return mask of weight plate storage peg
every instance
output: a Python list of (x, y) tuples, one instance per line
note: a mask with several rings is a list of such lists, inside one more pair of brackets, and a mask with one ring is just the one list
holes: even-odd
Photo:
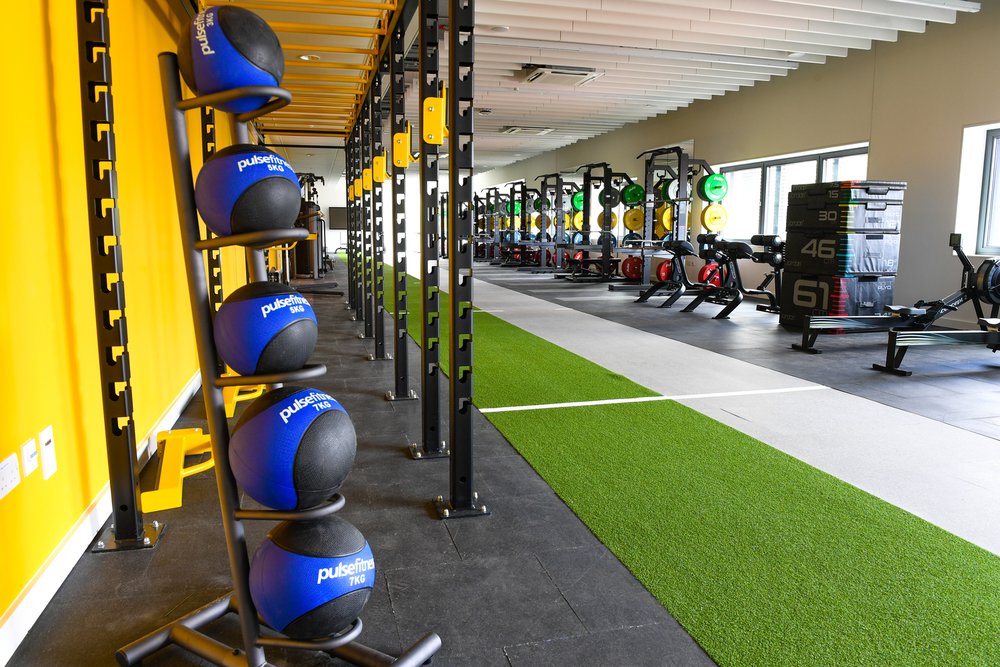
[(619, 191), (613, 188), (608, 188), (599, 192), (598, 199), (601, 205), (605, 206), (609, 205), (613, 207), (618, 205), (620, 201), (620, 195)]
[(697, 193), (702, 200), (712, 202), (719, 202), (725, 197), (728, 192), (728, 182), (724, 175), (716, 173), (703, 176), (697, 183)]
[(708, 206), (702, 211), (701, 220), (703, 227), (709, 231), (715, 233), (720, 232), (725, 228), (728, 223), (728, 213), (724, 207), (720, 204), (715, 203)]
[(627, 205), (632, 206), (640, 204), (645, 200), (645, 190), (643, 186), (638, 184), (633, 183), (626, 186), (621, 192), (621, 200)]
[(643, 229), (645, 218), (645, 210), (641, 206), (627, 210), (624, 217), (624, 225), (629, 231), (636, 232), (640, 231)]
[(583, 210), (584, 200), (584, 193), (581, 191), (577, 191), (579, 192), (574, 193), (571, 199), (571, 203), (574, 210), (579, 212)]

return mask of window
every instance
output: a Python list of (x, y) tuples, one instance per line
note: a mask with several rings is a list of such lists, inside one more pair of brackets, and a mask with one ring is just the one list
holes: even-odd
[[(755, 234), (784, 234), (788, 195), (793, 185), (844, 180), (864, 180), (867, 175), (867, 147), (777, 158), (758, 162), (724, 167), (720, 170), (729, 180), (729, 191), (724, 202), (731, 218), (724, 232), (729, 239), (748, 239)], [(1000, 224), (997, 225), (998, 241), (1000, 243)]]
[(992, 129), (986, 132), (986, 147), (982, 180), (982, 193), (980, 203), (978, 253), (983, 254), (1000, 254), (1000, 207), (997, 200), (1000, 196), (1000, 141), (1000, 129)]
[(762, 173), (760, 168), (734, 170), (725, 173), (730, 188), (725, 198), (725, 206), (730, 215), (725, 231), (727, 237), (735, 239), (747, 239), (758, 233), (760, 222), (761, 190)]

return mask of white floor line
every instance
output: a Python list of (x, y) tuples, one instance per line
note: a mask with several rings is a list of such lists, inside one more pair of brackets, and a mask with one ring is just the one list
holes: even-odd
[[(498, 317), (592, 361), (664, 396), (718, 392), (720, 380), (733, 390), (752, 393), (727, 397), (678, 399), (686, 405), (999, 555), (1000, 522), (993, 520), (1000, 505), (1000, 443), (995, 439), (840, 391), (758, 394), (759, 390), (821, 385), (570, 308), (563, 310), (549, 301), (480, 280), (476, 285), (476, 301), (481, 307), (506, 310)], [(574, 293), (568, 285), (563, 293)]]
[(483, 408), (479, 411), (484, 414), (523, 411), (599, 406), (672, 400), (676, 401), (698, 399), (714, 399), (732, 397), (807, 391), (825, 390), (830, 388), (820, 385), (809, 386), (728, 392), (663, 396), (641, 397), (618, 399), (608, 399), (588, 401), (501, 407), (495, 408)]

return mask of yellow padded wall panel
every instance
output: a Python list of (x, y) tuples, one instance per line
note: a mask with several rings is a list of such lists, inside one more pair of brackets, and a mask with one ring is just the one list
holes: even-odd
[(9, 33), (6, 42), (19, 44), (16, 66), (7, 70), (9, 88), (24, 96), (19, 104), (10, 98), (2, 111), (6, 147), (20, 164), (3, 180), (2, 215), (6, 251), (4, 265), (7, 277), (0, 288), (8, 312), (0, 320), (0, 396), (4, 417), (0, 422), (0, 458), (5, 459), (46, 426), (52, 425), (59, 470), (46, 481), (38, 469), (0, 501), (0, 531), (4, 536), (3, 575), (0, 579), (0, 620), (107, 482), (90, 268), (80, 109), (75, 8), (64, 0), (47, 0), (10, 5), (1, 30)]
[[(10, 44), (18, 44), (17, 66), (8, 70), (7, 88), (21, 96), (20, 104), (11, 97), (0, 112), (9, 154), (17, 157), (17, 165), (3, 181), (0, 218), (7, 249), (4, 260), (3, 302), (9, 308), (0, 321), (0, 394), (5, 418), (0, 421), (0, 461), (48, 425), (53, 425), (59, 471), (45, 481), (38, 469), (0, 501), (0, 531), (4, 536), (0, 590), (0, 625), (108, 482), (91, 278), (77, 53), (76, 4), (73, 0), (41, 0), (10, 5), (1, 29)], [(117, 162), (124, 274), (136, 437), (147, 436), (197, 369), (160, 91), (157, 52), (174, 48), (178, 25), (166, 0), (112, 0), (110, 12)], [(244, 282), (245, 272), (240, 251), (224, 253), (224, 280), (227, 294)], [(200, 165), (200, 128), (197, 114), (188, 115), (195, 172)], [(229, 144), (229, 130), (222, 119), (218, 131), (219, 147)]]

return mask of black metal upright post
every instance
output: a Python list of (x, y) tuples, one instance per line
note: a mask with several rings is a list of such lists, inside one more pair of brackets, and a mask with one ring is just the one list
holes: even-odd
[(354, 158), (353, 162), (355, 193), (355, 253), (354, 257), (355, 265), (355, 291), (356, 295), (355, 310), (355, 321), (363, 321), (365, 312), (364, 267), (364, 243), (365, 215), (362, 170), (361, 131), (361, 123), (357, 122), (352, 132), (352, 139), (354, 146)]
[(374, 261), (372, 171), (372, 133), (371, 116), (372, 98), (370, 93), (362, 107), (361, 116), (358, 123), (361, 129), (360, 148), (360, 168), (362, 176), (362, 235), (363, 257), (362, 285), (363, 291), (362, 299), (363, 305), (364, 333), (358, 336), (365, 339), (374, 338), (374, 308), (375, 304), (374, 285)]
[(373, 232), (372, 285), (372, 324), (374, 339), (374, 351), (369, 360), (387, 360), (392, 358), (386, 354), (385, 340), (384, 265), (383, 199), (382, 174), (377, 174), (374, 165), (374, 157), (384, 158), (382, 111), (382, 80), (383, 66), (373, 74), (370, 92), (370, 129), (372, 164), (372, 228)]
[(137, 475), (138, 466), (132, 409), (132, 399), (119, 218), (111, 70), (109, 27), (107, 15), (108, 0), (77, 1), (79, 58), (87, 199), (93, 291), (94, 295), (103, 416), (112, 508), (112, 525), (102, 536), (95, 551), (144, 548), (154, 546), (161, 530), (160, 523), (144, 524)]
[[(422, 324), (421, 357), (422, 442), (410, 445), (411, 455), (416, 459), (436, 458), (449, 455), (448, 447), (440, 432), (440, 291), (438, 238), (438, 214), (439, 144), (426, 141), (422, 118), (421, 124), (420, 177), (421, 294), (423, 319)], [(439, 73), (439, 18), (436, 0), (419, 0), (419, 41), (420, 45), (419, 66), (420, 109), (424, 109), (425, 99), (441, 97)]]
[[(394, 389), (386, 393), (387, 400), (411, 400), (416, 398), (416, 393), (409, 387), (408, 322), (408, 284), (405, 199), (406, 167), (394, 163), (392, 169), (392, 195), (394, 278)], [(393, 136), (409, 131), (405, 117), (405, 62), (404, 27), (398, 24), (393, 33), (389, 54), (390, 76), (391, 129)], [(406, 162), (411, 158), (407, 154)]]
[(357, 210), (354, 183), (354, 166), (355, 156), (353, 134), (345, 141), (345, 176), (347, 191), (347, 259), (346, 263), (348, 276), (347, 305), (347, 310), (354, 310), (357, 297), (354, 270), (356, 214)]
[(446, 500), (438, 496), (436, 507), (442, 518), (488, 515), (487, 507), (480, 503), (474, 484), (473, 444), (473, 274), (474, 240), (473, 236), (474, 110), (475, 5), (473, 0), (449, 0), (449, 80), (452, 100), (447, 112), (450, 135), (448, 150), (449, 162), (449, 275), (451, 330), (449, 343), (451, 366), (449, 377), (450, 394), (449, 419), (452, 450), (450, 465), (450, 497)]

